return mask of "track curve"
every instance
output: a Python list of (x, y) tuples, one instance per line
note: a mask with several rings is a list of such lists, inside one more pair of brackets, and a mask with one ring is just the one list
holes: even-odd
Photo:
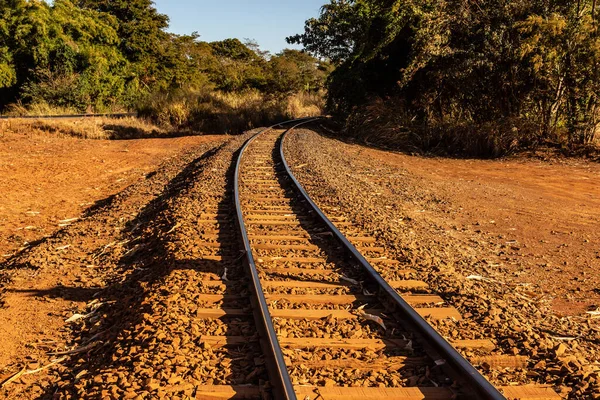
[[(312, 200), (295, 176), (285, 157), (283, 144), (288, 134), (295, 128), (314, 120), (297, 121), (289, 130), (266, 129), (249, 140), (240, 152), (236, 165), (235, 188), (236, 214), (257, 303), (254, 310), (259, 311), (265, 353), (270, 360), (270, 374), (276, 399), (372, 399), (391, 398), (414, 399), (506, 399), (556, 399), (546, 388), (502, 389), (507, 396), (490, 383), (449, 343), (424, 318), (461, 319), (456, 308), (441, 306), (443, 300), (425, 290), (425, 283), (412, 278), (411, 271), (397, 268), (398, 262), (386, 258), (384, 249), (376, 246), (375, 240), (356, 232), (347, 238), (336, 226), (351, 226), (350, 222), (327, 216)], [(386, 273), (383, 277), (372, 264), (386, 265)], [(365, 311), (365, 305), (376, 307)]]

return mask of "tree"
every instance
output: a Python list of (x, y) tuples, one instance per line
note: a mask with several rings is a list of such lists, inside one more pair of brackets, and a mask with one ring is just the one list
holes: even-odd
[(328, 80), (328, 104), (331, 111), (343, 117), (377, 98), (395, 98), (394, 104), (402, 104), (399, 114), (406, 115), (408, 123), (435, 126), (450, 121), (466, 124), (487, 124), (507, 120), (532, 122), (540, 126), (538, 134), (546, 138), (562, 126), (567, 127), (571, 143), (589, 143), (598, 126), (599, 45), (597, 23), (596, 0), (557, 2), (546, 0), (495, 1), (441, 0), (333, 0), (323, 8), (318, 19), (307, 20), (304, 33), (287, 39), (291, 42), (304, 44), (305, 49), (319, 56), (331, 58), (338, 66)]
[(272, 57), (269, 62), (270, 76), (268, 87), (270, 91), (280, 93), (304, 91), (317, 91), (324, 88), (325, 81), (329, 71), (329, 64), (319, 60), (307, 53), (296, 50), (286, 49), (280, 53)]
[(347, 60), (356, 51), (368, 29), (375, 7), (374, 2), (361, 0), (332, 0), (330, 4), (324, 5), (321, 9), (321, 14), (318, 19), (313, 18), (306, 21), (304, 33), (288, 37), (287, 42), (291, 44), (301, 44), (309, 52), (319, 57), (330, 59), (337, 64)]
[(243, 43), (247, 48), (251, 50), (261, 58), (266, 60), (270, 59), (271, 55), (272, 54), (268, 51), (262, 50), (259, 45), (257, 41), (253, 39), (245, 38)]
[(156, 85), (164, 87), (170, 85), (167, 78), (168, 72), (163, 63), (169, 54), (168, 46), (170, 42), (169, 34), (165, 30), (169, 24), (168, 16), (158, 13), (151, 0), (78, 0), (78, 5), (83, 9), (93, 10), (110, 14), (118, 20), (119, 49), (131, 64), (130, 73), (134, 78), (138, 79), (143, 86), (148, 87)]
[(115, 46), (118, 40), (116, 19), (97, 11), (89, 10), (81, 10), (68, 0), (56, 0), (51, 6), (44, 2), (11, 1), (0, 4), (0, 11), (4, 17), (3, 34), (9, 36), (4, 48), (4, 58), (13, 64), (3, 86), (11, 96), (6, 96), (7, 101), (14, 100), (17, 95), (26, 101), (42, 101), (85, 109), (90, 106), (103, 107), (118, 99), (124, 90), (124, 83), (122, 73), (126, 65), (126, 61)]
[(166, 52), (163, 61), (166, 73), (164, 78), (170, 89), (183, 89), (199, 90), (213, 87), (207, 72), (216, 68), (217, 62), (209, 45), (198, 40), (199, 36), (196, 32), (190, 35), (180, 35), (170, 34), (168, 38), (168, 42), (165, 46)]
[(264, 90), (267, 84), (266, 65), (267, 61), (258, 54), (246, 46), (239, 39), (225, 39), (227, 40), (209, 43), (214, 55), (218, 61), (218, 67), (210, 72), (211, 80), (215, 82), (218, 88), (225, 91), (240, 91), (248, 89), (253, 89)]
[[(0, 0), (0, 109), (14, 102), (22, 102), (26, 105), (41, 103), (85, 111), (90, 109), (107, 110), (113, 107), (130, 108), (149, 103), (154, 96), (167, 99), (178, 96), (194, 102), (212, 90), (231, 92), (254, 90), (271, 93), (286, 93), (292, 90), (317, 90), (322, 87), (329, 65), (300, 52), (287, 51), (277, 56), (273, 63), (269, 63), (270, 55), (262, 51), (256, 42), (250, 40), (245, 45), (236, 38), (210, 43), (203, 42), (197, 33), (178, 35), (167, 32), (168, 18), (157, 11), (151, 0), (55, 0), (51, 2), (35, 0)], [(276, 81), (274, 71), (278, 71), (280, 79)]]
[(4, 88), (4, 90), (13, 86), (17, 83), (17, 73), (10, 45), (9, 44), (12, 39), (12, 35), (15, 15), (14, 17), (15, 10), (22, 9), (24, 5), (23, 1), (15, 1), (1, 0), (0, 3), (0, 94)]
[(594, 14), (595, 2), (578, 1), (563, 4), (547, 13), (533, 14), (516, 24), (521, 36), (519, 51), (523, 61), (534, 77), (535, 88), (531, 93), (531, 98), (541, 117), (541, 123), (544, 134), (549, 135), (561, 124), (566, 125), (570, 144), (583, 144), (593, 141), (598, 122), (598, 95), (600, 88), (600, 40)]

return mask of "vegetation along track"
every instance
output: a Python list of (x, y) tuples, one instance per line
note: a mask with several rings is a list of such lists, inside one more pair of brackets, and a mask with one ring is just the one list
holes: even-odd
[[(520, 386), (495, 388), (453, 348), (469, 348), (482, 354), (483, 363), (493, 368), (505, 366), (512, 356), (484, 354), (494, 349), (494, 344), (482, 337), (448, 343), (427, 323), (426, 319), (461, 319), (459, 312), (430, 291), (425, 283), (415, 278), (415, 271), (400, 269), (398, 261), (386, 257), (386, 250), (342, 218), (328, 217), (314, 204), (293, 175), (285, 160), (282, 144), (288, 131), (272, 128), (264, 131), (249, 140), (240, 153), (236, 166), (235, 197), (239, 224), (251, 273), (255, 301), (254, 308), (259, 314), (263, 348), (276, 398), (329, 399), (440, 399), (461, 398), (484, 399), (560, 399), (550, 387)], [(336, 228), (343, 227), (347, 237)]]

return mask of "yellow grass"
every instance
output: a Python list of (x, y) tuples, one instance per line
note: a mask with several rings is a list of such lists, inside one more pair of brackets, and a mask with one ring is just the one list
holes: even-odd
[(143, 138), (169, 136), (168, 132), (144, 120), (130, 117), (121, 119), (109, 118), (44, 119), (20, 119), (0, 120), (0, 135), (4, 132), (11, 132), (24, 135), (41, 134), (50, 134), (61, 137), (75, 137), (85, 139), (124, 139)]
[(321, 93), (315, 94), (300, 93), (290, 96), (287, 100), (287, 114), (293, 119), (317, 116), (322, 115), (325, 107), (325, 103), (324, 101), (325, 95)]
[[(21, 134), (38, 134), (42, 133), (88, 139), (122, 139), (175, 136), (183, 134), (205, 133), (216, 134), (223, 133), (238, 134), (257, 127), (270, 125), (287, 120), (321, 115), (324, 107), (324, 93), (313, 94), (301, 93), (280, 97), (270, 96), (257, 91), (248, 91), (241, 93), (226, 93), (220, 92), (198, 93), (182, 91), (165, 96), (157, 96), (140, 110), (140, 115), (149, 119), (131, 117), (120, 119), (104, 117), (61, 119), (22, 119), (0, 120), (0, 133), (9, 131)], [(12, 116), (41, 116), (77, 114), (78, 110), (51, 106), (41, 103), (25, 106), (18, 104), (9, 106), (5, 115)]]
[(287, 96), (273, 96), (252, 90), (239, 93), (181, 91), (174, 93), (158, 95), (153, 98), (139, 110), (141, 116), (147, 117), (159, 125), (171, 129), (210, 133), (224, 133), (237, 134), (252, 128), (271, 125), (282, 121), (304, 117), (321, 115), (324, 104), (324, 95), (300, 93)]
[[(4, 116), (16, 117), (23, 116), (52, 116), (85, 114), (80, 110), (75, 108), (50, 105), (44, 102), (34, 103), (25, 106), (20, 103), (11, 104), (7, 106), (3, 113)], [(126, 113), (127, 110), (120, 108), (113, 108), (108, 110), (104, 110), (104, 114)], [(91, 109), (86, 112), (91, 113)]]

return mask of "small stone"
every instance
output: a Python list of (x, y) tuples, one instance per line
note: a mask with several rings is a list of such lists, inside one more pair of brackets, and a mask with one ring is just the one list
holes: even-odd
[(160, 384), (157, 380), (150, 378), (151, 379), (147, 379), (145, 383), (145, 389), (149, 391), (150, 392), (152, 392), (159, 389), (160, 388)]
[(562, 343), (555, 349), (555, 353), (557, 357), (564, 355), (567, 349), (566, 345), (563, 343)]
[(324, 381), (324, 386), (327, 387), (331, 387), (336, 386), (336, 382), (334, 380), (327, 378)]
[(32, 362), (27, 364), (27, 369), (30, 370), (35, 370), (41, 367), (39, 362)]

